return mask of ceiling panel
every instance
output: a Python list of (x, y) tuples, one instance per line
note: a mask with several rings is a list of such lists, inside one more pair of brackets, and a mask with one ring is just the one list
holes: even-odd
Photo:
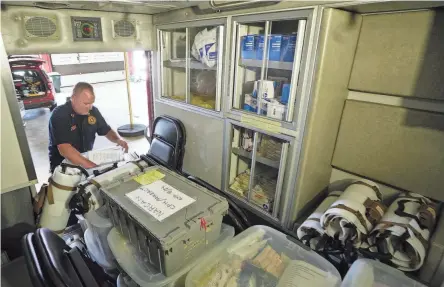
[(118, 1), (39, 1), (3, 1), (2, 4), (18, 6), (25, 6), (38, 7), (48, 9), (67, 9), (86, 10), (129, 13), (148, 14), (155, 14), (198, 5), (200, 1), (131, 1), (122, 0)]

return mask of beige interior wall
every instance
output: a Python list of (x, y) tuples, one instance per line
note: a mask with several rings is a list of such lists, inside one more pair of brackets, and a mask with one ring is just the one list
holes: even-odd
[[(110, 52), (134, 50), (155, 50), (153, 28), (151, 15), (133, 14), (109, 12), (74, 10), (53, 10), (30, 7), (10, 6), (6, 6), (5, 10), (1, 12), (1, 30), (5, 44), (5, 47), (8, 54), (26, 54), (49, 53), (97, 52)], [(23, 20), (25, 16), (40, 16), (55, 17), (57, 20), (57, 25), (60, 30), (60, 37), (54, 40), (42, 39), (32, 40), (25, 38), (25, 36)], [(71, 16), (86, 17), (101, 17), (103, 41), (99, 42), (85, 41), (77, 42), (73, 41), (72, 33)], [(138, 26), (137, 30), (138, 34), (137, 38), (113, 38), (112, 21), (121, 20), (124, 19), (137, 21)]]
[(222, 186), (222, 162), (224, 134), (224, 120), (221, 118), (207, 116), (191, 111), (176, 107), (170, 105), (159, 101), (155, 101), (155, 117), (163, 115), (169, 115), (181, 120), (186, 130), (186, 139), (185, 154), (183, 162), (183, 168), (184, 172), (202, 179), (220, 189)]
[(297, 218), (302, 208), (328, 185), (331, 172), (331, 161), (342, 111), (348, 90), (348, 83), (361, 24), (362, 17), (351, 13), (334, 9), (326, 9), (323, 14), (316, 71), (314, 89), (311, 99), (308, 121), (303, 140), (302, 156), (299, 168), (300, 174), (295, 187), (296, 193), (293, 209), (292, 220)]
[(345, 107), (332, 164), (336, 167), (410, 191), (422, 194), (440, 200), (444, 200), (442, 189), (444, 185), (444, 114), (416, 110), (371, 103), (348, 100)]
[[(12, 84), (12, 77), (9, 76), (11, 82), (4, 81), (3, 79), (8, 77), (2, 77), (1, 92), (1, 149), (0, 153), (1, 165), (1, 193), (12, 191), (12, 190), (29, 185), (29, 181), (22, 155), (13, 121), (8, 103), (5, 89), (7, 84), (11, 86), (10, 91), (13, 91)], [(7, 65), (2, 58), (2, 63)], [(18, 107), (13, 107), (17, 110), (18, 110)]]
[(444, 71), (444, 14), (433, 10), (395, 13), (371, 14), (363, 16), (362, 27), (349, 85), (350, 93), (344, 111), (333, 158), (332, 165), (346, 171), (372, 179), (400, 189), (419, 193), (437, 200), (444, 200), (442, 189), (444, 185), (444, 117), (443, 102), (439, 101), (444, 99), (444, 82), (442, 78)]
[(444, 100), (444, 83), (442, 79), (444, 72), (444, 11), (438, 12), (431, 10), (421, 11), (365, 15), (363, 18), (362, 29), (358, 45), (349, 86), (351, 90), (363, 91), (374, 93), (431, 99)]

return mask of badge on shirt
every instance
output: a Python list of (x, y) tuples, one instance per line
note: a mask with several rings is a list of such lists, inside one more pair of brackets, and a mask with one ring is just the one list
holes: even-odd
[(88, 122), (90, 125), (94, 125), (96, 122), (96, 118), (94, 116), (90, 115), (88, 117)]

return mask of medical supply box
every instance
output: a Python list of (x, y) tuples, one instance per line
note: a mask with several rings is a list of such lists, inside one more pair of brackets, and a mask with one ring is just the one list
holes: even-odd
[(302, 286), (314, 286), (339, 287), (341, 283), (341, 276), (334, 266), (324, 258), (295, 240), (280, 232), (269, 227), (257, 225), (249, 228), (236, 236), (223, 248), (218, 253), (204, 259), (200, 262), (187, 274), (185, 287), (231, 286), (268, 286), (273, 287)]
[(211, 243), (219, 238), (223, 215), (228, 211), (228, 203), (225, 199), (165, 168), (156, 165), (138, 173), (128, 174), (113, 181), (100, 188), (110, 218), (117, 230), (142, 252), (146, 255), (150, 263), (166, 276), (172, 274), (204, 251)]

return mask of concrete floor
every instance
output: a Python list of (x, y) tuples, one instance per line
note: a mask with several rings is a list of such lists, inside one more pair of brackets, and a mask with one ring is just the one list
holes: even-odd
[[(25, 129), (34, 165), (39, 183), (36, 187), (38, 191), (42, 183), (47, 182), (49, 175), (48, 140), (48, 125), (50, 114), (49, 108), (41, 108), (39, 109), (27, 110), (23, 119), (26, 125)], [(100, 111), (110, 126), (115, 129), (122, 125), (129, 123), (129, 116), (127, 94), (125, 81), (94, 84), (96, 98), (95, 105)], [(131, 94), (134, 119), (134, 123), (148, 124), (148, 114), (145, 82), (131, 83)], [(125, 140), (129, 143), (130, 151), (134, 151), (140, 154), (146, 153), (149, 146), (147, 141), (143, 136), (135, 138), (126, 138)], [(73, 87), (61, 88), (61, 93), (56, 94), (56, 100), (59, 106), (65, 102), (67, 97), (71, 95)], [(94, 145), (94, 149), (106, 148), (114, 145), (105, 138), (105, 137), (97, 137)]]

